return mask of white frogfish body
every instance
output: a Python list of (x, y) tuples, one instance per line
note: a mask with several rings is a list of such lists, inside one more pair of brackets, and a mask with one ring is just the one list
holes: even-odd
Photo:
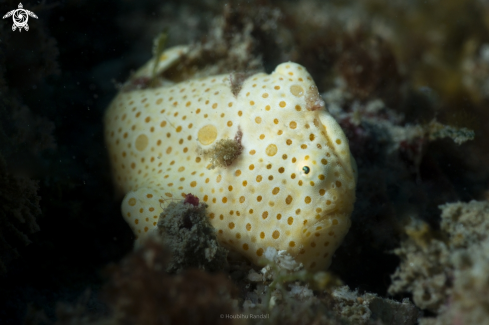
[[(207, 211), (210, 222), (215, 227), (219, 241), (224, 245), (242, 254), (257, 264), (267, 247), (285, 250), (306, 268), (312, 270), (323, 270), (329, 266), (333, 254), (350, 227), (350, 217), (355, 199), (356, 173), (355, 164), (350, 152), (347, 138), (339, 125), (324, 107), (309, 73), (299, 64), (288, 62), (279, 65), (271, 74), (259, 73), (245, 79), (237, 95), (233, 94), (233, 81), (229, 74), (189, 80), (161, 87), (119, 92), (105, 114), (105, 130), (106, 144), (109, 150), (115, 183), (125, 194), (122, 204), (122, 214), (139, 239), (154, 227), (167, 199), (180, 199), (190, 192), (208, 205)], [(229, 166), (211, 166), (209, 159), (204, 153), (210, 151), (220, 139), (234, 139), (241, 145), (242, 151)], [(168, 50), (160, 59), (160, 71), (165, 68), (165, 57), (175, 61), (182, 48)], [(140, 78), (150, 74), (151, 61), (134, 76)]]

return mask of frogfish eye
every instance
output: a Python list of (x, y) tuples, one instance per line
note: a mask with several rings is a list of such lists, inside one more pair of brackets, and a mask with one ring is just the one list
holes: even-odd
[(306, 175), (307, 174), (310, 172), (310, 168), (308, 166), (304, 166), (302, 169)]

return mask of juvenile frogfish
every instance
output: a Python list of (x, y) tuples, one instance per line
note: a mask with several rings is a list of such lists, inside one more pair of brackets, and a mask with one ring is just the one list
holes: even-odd
[[(355, 201), (356, 165), (350, 152), (347, 138), (339, 125), (328, 112), (309, 73), (299, 64), (288, 62), (280, 64), (271, 74), (258, 73), (247, 78), (239, 85), (233, 84), (233, 75), (229, 74), (164, 83), (152, 88), (121, 90), (109, 106), (105, 116), (105, 136), (116, 185), (125, 195), (122, 204), (122, 215), (139, 239), (155, 226), (167, 199), (184, 199), (186, 194), (191, 193), (207, 204), (208, 219), (215, 228), (221, 244), (242, 254), (252, 262), (258, 263), (267, 247), (286, 251), (308, 270), (323, 270), (330, 265), (332, 256), (350, 227), (350, 216)], [(205, 152), (211, 152), (220, 140), (235, 140), (240, 151), (227, 165), (213, 166)], [(186, 47), (177, 47), (168, 50), (158, 58), (157, 70), (160, 74), (177, 62)], [(154, 58), (133, 75), (131, 80), (150, 79)]]

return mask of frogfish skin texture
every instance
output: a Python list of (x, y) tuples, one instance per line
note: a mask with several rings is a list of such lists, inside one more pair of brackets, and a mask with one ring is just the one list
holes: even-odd
[[(305, 68), (298, 64), (289, 62), (278, 65), (271, 74), (259, 73), (246, 78), (239, 87), (233, 85), (232, 74), (220, 75), (165, 84), (159, 87), (121, 91), (111, 103), (105, 115), (105, 137), (116, 185), (125, 195), (122, 204), (122, 215), (139, 239), (155, 226), (166, 200), (183, 198), (190, 192), (207, 204), (208, 218), (216, 230), (219, 243), (240, 253), (256, 264), (268, 246), (287, 251), (308, 270), (323, 270), (329, 266), (333, 254), (350, 227), (350, 216), (355, 201), (356, 169), (354, 160), (350, 153), (348, 141), (340, 126), (328, 112), (319, 96), (314, 82)], [(219, 140), (230, 139), (239, 142), (241, 151), (228, 166), (212, 166), (205, 152), (212, 151)], [(166, 60), (177, 60), (180, 48), (169, 50), (160, 57), (160, 71), (164, 70)], [(138, 78), (151, 76), (148, 65), (135, 74)]]

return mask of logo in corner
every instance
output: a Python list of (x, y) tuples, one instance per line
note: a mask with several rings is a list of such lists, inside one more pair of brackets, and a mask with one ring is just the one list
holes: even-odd
[(12, 31), (14, 31), (18, 29), (20, 33), (23, 27), (27, 32), (29, 29), (29, 27), (27, 23), (28, 21), (28, 17), (30, 16), (37, 19), (39, 17), (32, 12), (28, 10), (24, 9), (22, 3), (19, 3), (18, 8), (9, 12), (3, 16), (3, 19), (7, 18), (11, 16), (13, 17), (13, 20)]

